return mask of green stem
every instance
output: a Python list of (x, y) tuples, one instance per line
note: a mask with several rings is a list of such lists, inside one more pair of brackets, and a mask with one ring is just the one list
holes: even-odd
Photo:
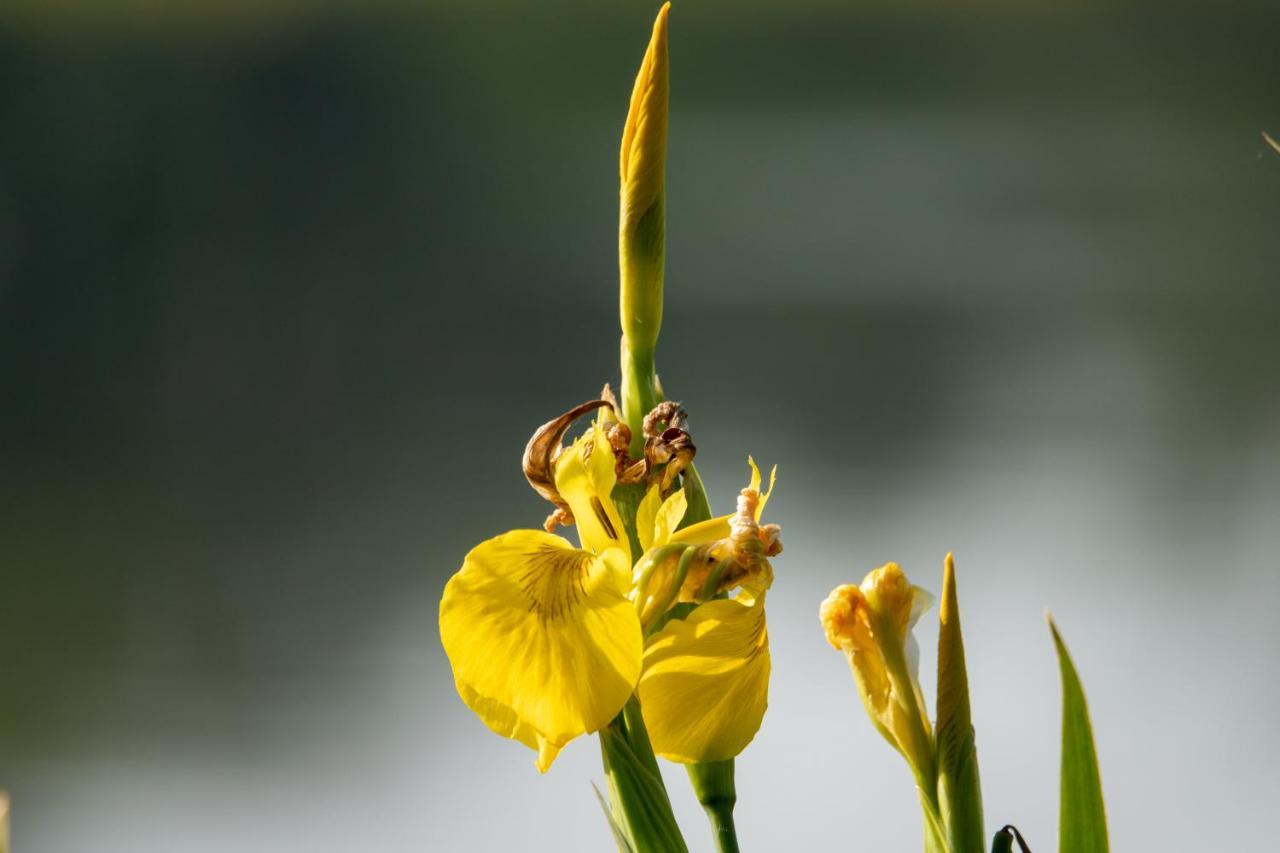
[(724, 761), (688, 764), (686, 768), (692, 787), (710, 822), (717, 853), (738, 853), (739, 850), (733, 813), (736, 802), (736, 789), (734, 776), (735, 764), (733, 758)]
[(703, 806), (711, 823), (715, 842), (716, 853), (739, 853), (739, 849), (734, 822), (732, 806), (725, 807), (719, 806)]
[[(884, 642), (881, 647), (894, 698), (907, 721), (904, 730), (897, 731), (899, 738), (904, 738), (898, 744), (914, 775), (924, 815), (926, 853), (952, 853), (942, 813), (938, 784), (938, 770), (934, 738), (914, 676), (907, 663), (903, 646), (899, 643)], [(899, 631), (891, 618), (875, 610), (872, 617), (875, 631), (884, 637), (892, 637)]]
[(657, 391), (654, 352), (652, 348), (633, 348), (624, 336), (622, 343), (621, 362), (621, 396), (622, 418), (631, 430), (632, 436), (630, 451), (632, 457), (643, 456), (645, 439), (643, 432), (643, 418), (662, 400)]
[(924, 786), (919, 787), (920, 798), (924, 819), (924, 828), (925, 832), (924, 847), (926, 853), (953, 853), (948, 843), (946, 829), (940, 813), (936, 795), (930, 797)]

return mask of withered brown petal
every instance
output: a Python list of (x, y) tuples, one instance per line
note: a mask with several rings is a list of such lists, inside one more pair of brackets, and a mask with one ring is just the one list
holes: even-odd
[(541, 496), (572, 517), (568, 505), (560, 496), (554, 485), (554, 461), (561, 447), (564, 436), (574, 421), (586, 414), (602, 407), (613, 408), (608, 400), (598, 399), (580, 404), (539, 427), (530, 439), (525, 449), (522, 462), (523, 471), (532, 488)]

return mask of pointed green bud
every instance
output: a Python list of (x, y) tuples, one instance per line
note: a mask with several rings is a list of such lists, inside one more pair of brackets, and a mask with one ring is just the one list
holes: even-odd
[(641, 425), (644, 415), (659, 402), (654, 363), (654, 354), (662, 319), (664, 257), (665, 252), (664, 193), (669, 87), (667, 24), (670, 4), (663, 5), (655, 21), (651, 39), (635, 81), (621, 143), (620, 158), (620, 210), (619, 231), (620, 315), (622, 335), (622, 418), (633, 431), (633, 453), (642, 447)]

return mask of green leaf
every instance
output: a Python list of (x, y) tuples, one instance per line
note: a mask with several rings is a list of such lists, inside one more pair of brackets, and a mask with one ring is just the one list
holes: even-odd
[(1109, 847), (1105, 811), (1093, 735), (1084, 692), (1069, 654), (1051, 617), (1047, 617), (1060, 665), (1063, 689), (1062, 748), (1060, 790), (1059, 853), (1107, 853)]
[(605, 772), (612, 805), (611, 818), (636, 853), (689, 853), (674, 817), (666, 791), (656, 766), (650, 767), (647, 761), (637, 755), (622, 725), (621, 718), (599, 732)]
[(941, 812), (950, 849), (956, 853), (981, 853), (985, 848), (981, 792), (954, 569), (953, 555), (948, 554), (945, 562), (943, 590), (939, 611), (939, 621), (936, 740), (938, 756), (938, 776)]

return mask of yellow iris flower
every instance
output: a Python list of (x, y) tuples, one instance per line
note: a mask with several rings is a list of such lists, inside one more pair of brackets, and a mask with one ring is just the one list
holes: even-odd
[(632, 695), (640, 675), (643, 645), (639, 618), (627, 595), (630, 578), (630, 550), (622, 520), (610, 497), (615, 481), (614, 461), (602, 429), (597, 425), (559, 457), (555, 471), (555, 486), (573, 512), (582, 547), (575, 547), (562, 537), (540, 530), (515, 530), (489, 540), (472, 550), (446, 586), (440, 608), (440, 635), (462, 700), (496, 733), (517, 740), (538, 751), (537, 768), (544, 773), (570, 739), (606, 727)]
[[(736, 756), (754, 736), (765, 713), (770, 665), (763, 604), (773, 574), (767, 558), (780, 551), (776, 526), (757, 523), (770, 493), (760, 494), (760, 474), (752, 460), (750, 485), (740, 493), (738, 513), (677, 530), (687, 508), (682, 488), (663, 500), (655, 485), (636, 509), (637, 538), (649, 556), (661, 551), (683, 562), (685, 573), (645, 574), (654, 561), (642, 559), (633, 574), (627, 532), (610, 496), (617, 482), (614, 457), (600, 421), (556, 459), (555, 489), (571, 510), (581, 547), (543, 530), (513, 530), (473, 548), (446, 586), (440, 609), (440, 634), (462, 699), (493, 731), (538, 750), (537, 768), (545, 773), (563, 747), (576, 736), (604, 729), (636, 692), (656, 754), (681, 762), (718, 761)], [(697, 604), (685, 619), (672, 619), (644, 641), (641, 612), (659, 599), (657, 618), (676, 603)], [(737, 590), (734, 598), (714, 598), (717, 594)], [(643, 588), (663, 587), (645, 599)]]

